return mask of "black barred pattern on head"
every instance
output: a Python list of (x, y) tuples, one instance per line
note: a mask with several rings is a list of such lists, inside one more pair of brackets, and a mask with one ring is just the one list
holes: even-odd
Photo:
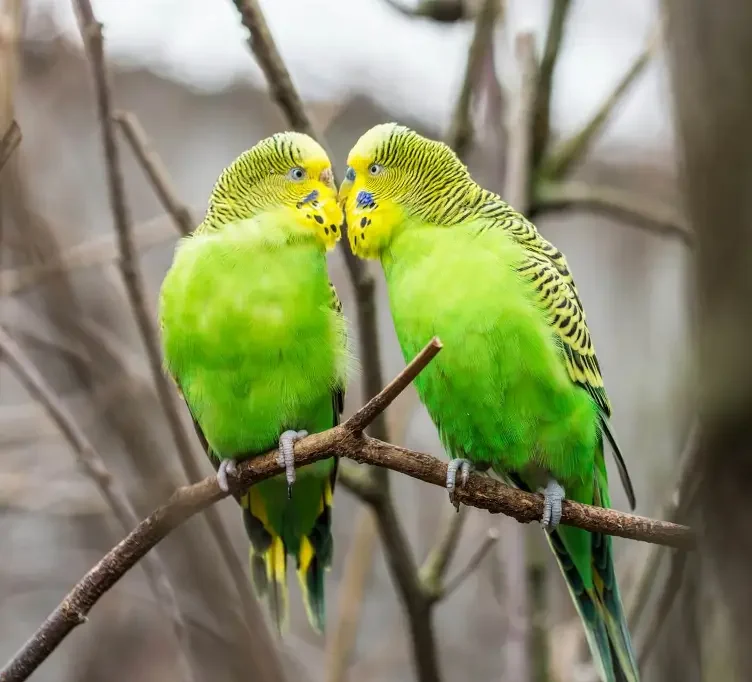
[(214, 230), (229, 222), (250, 218), (271, 206), (297, 202), (299, 198), (286, 177), (291, 169), (302, 165), (307, 157), (319, 153), (325, 158), (325, 152), (310, 138), (299, 133), (285, 132), (276, 134), (261, 141), (250, 149), (244, 152), (222, 171), (211, 193), (205, 219), (197, 231)]
[(373, 151), (373, 163), (383, 166), (383, 171), (369, 182), (376, 203), (383, 197), (395, 201), (425, 222), (448, 227), (460, 226), (468, 221), (485, 223), (480, 231), (501, 229), (524, 248), (528, 258), (519, 269), (520, 273), (533, 287), (536, 301), (546, 310), (548, 319), (560, 344), (570, 378), (588, 392), (605, 415), (610, 417), (611, 409), (587, 324), (583, 306), (565, 256), (539, 233), (533, 224), (494, 193), (479, 186), (471, 177), (466, 167), (448, 146), (443, 143), (425, 138), (405, 127), (386, 123), (376, 134), (382, 138)]

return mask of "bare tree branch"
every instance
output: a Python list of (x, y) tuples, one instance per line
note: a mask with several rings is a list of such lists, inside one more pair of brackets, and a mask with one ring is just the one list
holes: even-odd
[[(524, 33), (516, 36), (515, 49), (520, 75), (520, 83), (509, 138), (506, 161), (504, 199), (517, 210), (524, 213), (529, 212), (534, 173), (534, 154), (536, 115), (536, 100), (541, 88), (535, 51), (535, 36), (531, 33)], [(517, 526), (508, 526), (497, 551), (502, 577), (500, 586), (505, 598), (504, 613), (514, 614), (514, 625), (507, 628), (508, 634), (502, 646), (502, 679), (514, 679), (520, 682), (532, 682), (532, 621), (531, 596), (528, 589), (528, 554), (524, 528)]]
[(554, 71), (561, 47), (566, 22), (571, 4), (570, 0), (554, 0), (549, 20), (544, 51), (538, 72), (536, 91), (535, 110), (533, 128), (533, 166), (537, 167), (547, 148), (550, 134), (550, 110)]
[(498, 16), (501, 10), (500, 0), (483, 0), (480, 10), (476, 16), (474, 34), (469, 48), (464, 78), (457, 100), (448, 137), (451, 141), (451, 145), (460, 159), (464, 159), (471, 145), (473, 137), (472, 114), (472, 102), (474, 93), (481, 78), (486, 54), (493, 51), (493, 43), (492, 39)]
[(558, 144), (556, 148), (540, 162), (539, 175), (548, 180), (558, 180), (564, 177), (574, 164), (581, 160), (587, 152), (595, 139), (600, 133), (617, 106), (623, 99), (625, 94), (643, 72), (655, 54), (659, 45), (660, 31), (656, 29), (651, 35), (643, 51), (638, 55), (612, 91), (605, 99), (592, 118), (585, 124), (581, 130), (568, 139)]
[[(687, 440), (679, 460), (679, 469), (682, 473), (678, 483), (663, 506), (661, 517), (673, 522), (678, 522), (680, 518), (679, 513), (694, 501), (696, 491), (692, 490), (696, 483), (696, 473), (694, 465), (693, 467), (698, 435), (698, 425), (696, 419), (691, 428)], [(643, 569), (630, 595), (628, 611), (628, 622), (633, 632), (637, 632), (651, 593), (656, 584), (656, 577), (665, 551), (662, 547), (656, 545), (650, 547), (649, 556), (642, 563)], [(662, 599), (672, 590), (664, 589), (662, 593)], [(655, 630), (656, 636), (660, 629), (660, 624)], [(679, 557), (672, 557), (673, 564)]]
[[(151, 549), (169, 533), (192, 516), (235, 491), (238, 485), (249, 487), (252, 482), (265, 479), (277, 473), (267, 466), (252, 475), (257, 463), (266, 461), (267, 465), (272, 463), (267, 455), (249, 459), (240, 465), (238, 475), (230, 477), (231, 493), (222, 492), (213, 475), (199, 483), (178, 489), (167, 504), (157, 509), (101, 560), (73, 589), (37, 631), (0, 673), (0, 682), (19, 682), (26, 679), (50, 654), (75, 627), (86, 622), (86, 616), (95, 603), (107, 591)], [(359, 440), (363, 438), (362, 432), (410, 383), (441, 349), (440, 341), (435, 337), (393, 381), (341, 426), (313, 437), (321, 446), (310, 461), (326, 458), (335, 453), (333, 449), (342, 438)], [(310, 441), (310, 437), (296, 444), (297, 453), (306, 452), (305, 443)]]
[[(79, 27), (91, 67), (102, 134), (110, 200), (120, 251), (120, 266), (130, 302), (140, 331), (159, 399), (168, 422), (183, 467), (189, 479), (195, 481), (201, 477), (201, 471), (192, 451), (193, 438), (189, 437), (180, 416), (176, 394), (163, 372), (157, 334), (149, 308), (142, 279), (137, 264), (137, 254), (133, 240), (130, 215), (125, 196), (125, 191), (115, 134), (110, 91), (104, 55), (101, 24), (95, 18), (90, 0), (73, 0)], [(267, 665), (269, 679), (283, 680), (281, 665), (277, 657), (273, 655), (274, 645), (266, 629), (256, 626), (263, 621), (259, 606), (252, 592), (245, 572), (234, 550), (229, 536), (216, 509), (209, 509), (206, 517), (224, 559), (231, 573), (243, 605), (247, 626), (255, 628), (253, 646), (259, 646), (257, 660)]]
[(460, 507), (456, 512), (453, 508), (448, 510), (448, 519), (434, 546), (429, 553), (420, 569), (419, 575), (423, 591), (434, 600), (438, 600), (444, 592), (444, 578), (448, 567), (455, 553), (462, 529), (466, 520), (468, 510), (464, 507)]
[(446, 583), (441, 592), (439, 598), (446, 599), (462, 585), (468, 577), (474, 573), (480, 565), (486, 556), (499, 540), (500, 534), (497, 528), (490, 528), (487, 532), (482, 543), (468, 561), (465, 567), (453, 578)]
[(536, 89), (538, 74), (535, 53), (535, 39), (533, 34), (525, 33), (517, 36), (516, 45), (517, 58), (520, 68), (520, 89), (517, 101), (517, 107), (507, 157), (505, 200), (519, 212), (526, 213), (530, 207), (533, 170), (533, 156), (532, 158)]
[[(158, 508), (90, 570), (0, 673), (0, 682), (20, 682), (28, 677), (75, 627), (86, 621), (87, 614), (99, 599), (154, 546), (187, 519), (227, 496), (280, 473), (277, 451), (243, 461), (235, 475), (230, 477), (230, 494), (219, 489), (215, 475), (177, 490), (166, 504)], [(444, 488), (448, 464), (426, 454), (411, 451), (362, 435), (368, 418), (375, 418), (425, 367), (441, 347), (434, 338), (392, 383), (351, 418), (333, 429), (306, 437), (295, 445), (295, 464), (299, 467), (336, 455), (359, 462), (388, 468)], [(694, 532), (687, 527), (569, 501), (564, 501), (561, 523), (591, 531), (684, 548), (694, 547)], [(497, 513), (504, 513), (524, 523), (540, 520), (543, 509), (543, 496), (509, 487), (491, 478), (473, 474), (457, 494), (461, 503)], [(394, 571), (396, 575), (415, 576), (418, 572), (414, 568)], [(400, 560), (401, 554), (390, 554), (390, 560)], [(391, 529), (388, 519), (382, 524)]]
[(338, 598), (338, 618), (332, 635), (327, 638), (326, 659), (326, 682), (344, 682), (351, 653), (355, 646), (367, 579), (371, 569), (376, 538), (376, 523), (372, 510), (366, 506), (361, 506), (355, 526), (355, 533), (346, 557)]
[(302, 100), (293, 84), (290, 74), (277, 48), (257, 0), (232, 0), (241, 16), (242, 23), (249, 31), (248, 44), (254, 56), (265, 75), (273, 98), (283, 112), (291, 126), (296, 130), (315, 138), (319, 137), (314, 129), (310, 119), (305, 110)]
[(0, 141), (0, 172), (22, 140), (22, 134), (19, 126), (17, 122), (13, 120)]
[[(0, 272), (0, 287), (6, 295), (12, 295), (34, 286), (50, 278), (72, 270), (111, 264), (118, 255), (117, 238), (115, 234), (104, 234), (69, 248), (56, 255), (56, 257), (45, 262), (5, 269)], [(135, 247), (139, 250), (145, 250), (165, 243), (174, 239), (174, 229), (169, 214), (163, 214), (138, 225), (132, 231), (132, 237)]]
[(659, 234), (678, 238), (689, 246), (694, 245), (694, 235), (682, 216), (672, 207), (618, 188), (593, 185), (576, 181), (570, 181), (559, 183), (540, 182), (536, 185), (531, 214), (569, 209), (586, 209), (625, 221), (637, 227)]
[(114, 116), (114, 120), (118, 123), (136, 158), (149, 179), (154, 190), (165, 210), (172, 218), (179, 232), (184, 236), (190, 234), (195, 226), (190, 209), (178, 199), (177, 194), (165, 165), (154, 149), (146, 133), (135, 114), (128, 112), (117, 112)]
[[(1, 326), (0, 328), (0, 354), (20, 381), (47, 412), (73, 450), (84, 473), (91, 479), (110, 508), (121, 527), (126, 532), (137, 525), (140, 520), (125, 494), (114, 481), (103, 460), (80, 427), (23, 351)], [(182, 677), (187, 680), (193, 679), (192, 670), (186, 657), (189, 648), (184, 619), (178, 605), (176, 595), (164, 565), (157, 555), (144, 557), (142, 567), (158, 607), (162, 609), (173, 624), (179, 652), (179, 665)]]

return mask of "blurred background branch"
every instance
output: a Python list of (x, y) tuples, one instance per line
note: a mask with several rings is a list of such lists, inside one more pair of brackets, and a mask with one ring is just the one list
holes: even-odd
[(14, 119), (3, 135), (0, 141), (0, 172), (22, 140), (22, 137), (20, 128)]

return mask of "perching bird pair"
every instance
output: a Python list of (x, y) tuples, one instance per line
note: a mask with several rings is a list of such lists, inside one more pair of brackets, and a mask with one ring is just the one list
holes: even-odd
[(285, 473), (257, 484), (238, 498), (251, 547), (251, 578), (280, 629), (287, 615), (287, 555), (294, 556), (310, 624), (320, 633), (324, 628), (324, 573), (332, 560), (331, 511), (337, 468), (336, 457), (294, 470), (292, 453), (294, 440), (338, 424), (351, 357), (341, 305), (327, 275), (325, 255), (341, 237), (344, 209), (350, 246), (356, 256), (382, 262), (397, 338), (408, 361), (436, 334), (445, 349), (416, 379), (416, 387), (451, 458), (447, 482), (450, 497), (471, 470), (488, 473), (525, 490), (544, 491), (544, 527), (582, 620), (602, 680), (635, 682), (639, 677), (614, 572), (611, 537), (559, 524), (563, 498), (609, 507), (603, 437), (611, 443), (631, 505), (635, 506), (631, 485), (608, 421), (611, 412), (581, 302), (565, 257), (500, 197), (478, 186), (450, 148), (393, 123), (369, 129), (350, 151), (345, 179), (337, 194), (327, 153), (312, 139), (299, 133), (281, 133), (260, 142), (224, 169), (211, 195), (205, 219), (192, 235), (181, 241), (161, 290), (160, 313), (165, 363), (189, 407), (201, 441), (218, 468), (217, 479), (225, 490), (236, 459), (278, 448)]

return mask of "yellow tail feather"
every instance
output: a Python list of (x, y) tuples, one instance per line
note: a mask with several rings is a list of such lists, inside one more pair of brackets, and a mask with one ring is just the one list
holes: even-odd
[(244, 511), (244, 519), (247, 533), (251, 543), (249, 555), (251, 570), (251, 579), (258, 596), (265, 599), (270, 613), (280, 635), (287, 631), (288, 623), (287, 555), (287, 552), (281, 537), (271, 528), (262, 496), (251, 488), (241, 501)]

